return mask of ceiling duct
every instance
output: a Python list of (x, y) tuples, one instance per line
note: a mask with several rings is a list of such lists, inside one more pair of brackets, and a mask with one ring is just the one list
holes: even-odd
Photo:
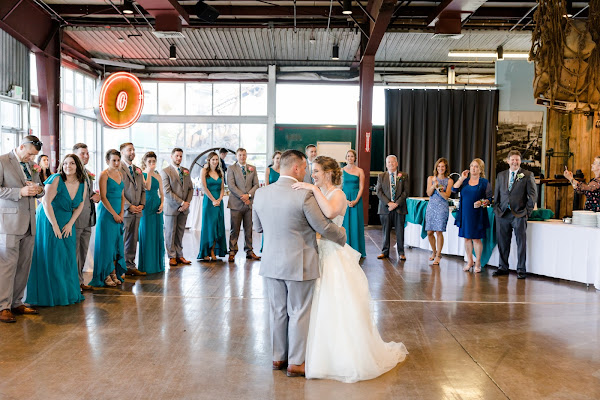
[(136, 2), (144, 8), (148, 13), (154, 17), (155, 23), (153, 34), (159, 38), (180, 38), (185, 37), (182, 32), (182, 25), (189, 25), (189, 15), (177, 0), (136, 0)]

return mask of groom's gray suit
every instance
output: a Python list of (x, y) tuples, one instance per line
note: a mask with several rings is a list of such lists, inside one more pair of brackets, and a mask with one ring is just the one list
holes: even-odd
[(254, 230), (263, 233), (264, 244), (259, 274), (266, 278), (270, 308), (270, 321), (273, 352), (273, 361), (287, 361), (292, 365), (299, 365), (304, 362), (314, 281), (319, 277), (319, 264), (315, 230), (324, 237), (343, 246), (346, 241), (345, 231), (324, 217), (311, 191), (303, 190), (294, 190), (291, 186), (296, 180), (283, 174), (277, 182), (257, 190), (255, 197), (253, 211)]

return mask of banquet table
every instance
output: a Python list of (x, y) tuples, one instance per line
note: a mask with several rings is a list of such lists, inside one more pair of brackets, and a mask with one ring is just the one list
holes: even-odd
[[(596, 289), (600, 291), (600, 259), (596, 250), (600, 241), (600, 228), (564, 224), (561, 220), (549, 220), (547, 221), (527, 221), (527, 271), (534, 274), (594, 285)], [(458, 227), (454, 225), (455, 218), (450, 214), (444, 238), (444, 244), (441, 254), (465, 257), (464, 240), (458, 237)], [(422, 237), (423, 228), (414, 217), (410, 221), (407, 216), (407, 225), (405, 229), (405, 246), (431, 250), (427, 237)], [(516, 241), (513, 234), (509, 259), (509, 268), (515, 270), (517, 263), (517, 254)], [(487, 265), (499, 266), (499, 255), (497, 245), (491, 252)], [(409, 198), (413, 203), (421, 202), (426, 204), (427, 198)], [(414, 204), (415, 207), (423, 207), (423, 204)]]

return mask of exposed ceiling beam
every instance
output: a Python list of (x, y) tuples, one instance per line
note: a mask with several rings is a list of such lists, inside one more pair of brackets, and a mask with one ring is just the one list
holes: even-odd
[(92, 60), (92, 57), (90, 53), (74, 39), (67, 33), (63, 31), (61, 39), (61, 50), (66, 54), (80, 61), (97, 70), (101, 70), (102, 68), (99, 64)]
[(454, 18), (459, 18), (459, 22), (465, 20), (477, 10), (480, 6), (486, 2), (485, 0), (443, 0), (431, 15), (427, 19), (427, 25), (431, 27), (436, 25), (438, 21), (446, 16), (451, 19)]
[(396, 5), (396, 0), (370, 0), (368, 4), (367, 9), (375, 21), (370, 21), (370, 33), (369, 38), (364, 48), (361, 58), (368, 56), (373, 56), (376, 54), (382, 39), (387, 30), (390, 21)]
[(188, 12), (181, 6), (177, 0), (136, 0), (137, 4), (144, 8), (147, 12), (155, 18), (155, 29), (161, 31), (174, 31), (181, 32), (182, 25), (188, 26), (190, 23), (190, 17)]

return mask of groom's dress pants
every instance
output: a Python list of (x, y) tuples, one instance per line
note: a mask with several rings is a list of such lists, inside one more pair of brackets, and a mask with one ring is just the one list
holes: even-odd
[(299, 281), (294, 281), (266, 278), (270, 308), (270, 323), (273, 354), (273, 361), (288, 361), (288, 364), (299, 365), (305, 361), (306, 349), (313, 292), (315, 280)]

